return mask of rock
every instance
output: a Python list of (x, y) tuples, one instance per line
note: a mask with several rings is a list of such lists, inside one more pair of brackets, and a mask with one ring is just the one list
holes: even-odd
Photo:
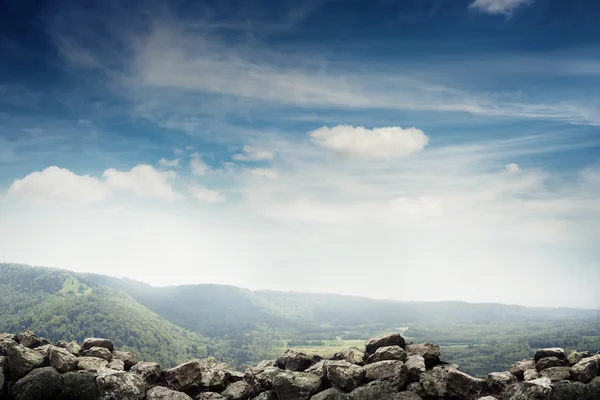
[(0, 341), (4, 340), (11, 341), (15, 341), (16, 338), (14, 334), (6, 333), (0, 333)]
[(184, 393), (175, 391), (164, 387), (159, 386), (155, 386), (155, 387), (149, 390), (146, 395), (146, 400), (192, 400), (192, 398)]
[[(276, 367), (268, 367), (258, 374), (254, 376), (252, 381), (254, 385), (259, 392), (268, 390), (273, 389), (273, 382), (276, 376), (284, 371)], [(322, 378), (316, 374), (310, 373), (314, 376), (318, 376), (320, 380)]]
[(65, 373), (71, 371), (76, 370), (78, 365), (78, 361), (76, 357), (67, 350), (63, 348), (52, 346), (49, 351), (49, 357), (50, 365), (54, 368), (61, 373)]
[(98, 388), (99, 400), (139, 400), (144, 399), (146, 392), (144, 381), (140, 376), (129, 372), (121, 371), (114, 371), (110, 373), (101, 373), (96, 379), (96, 383)]
[(258, 363), (258, 365), (254, 367), (249, 367), (246, 369), (244, 374), (246, 379), (251, 380), (252, 380), (254, 376), (259, 374), (269, 367), (277, 367), (278, 363), (277, 364), (277, 360), (264, 360)]
[(480, 394), (482, 391), (486, 382), (484, 379), (475, 378), (461, 371), (452, 368), (448, 370), (446, 389), (448, 395), (466, 399), (470, 399)]
[(312, 373), (318, 375), (322, 377), (326, 377), (327, 374), (326, 369), (326, 364), (331, 361), (327, 360), (321, 360), (310, 367), (303, 372)]
[(163, 377), (163, 372), (159, 364), (154, 362), (139, 362), (130, 369), (130, 372), (134, 373), (141, 377), (144, 381), (148, 387), (154, 386), (161, 382)]
[(80, 357), (76, 360), (78, 361), (77, 368), (81, 370), (85, 370), (95, 372), (97, 372), (106, 367), (108, 363), (106, 360), (95, 357)]
[(310, 400), (347, 400), (349, 396), (344, 392), (336, 388), (330, 388), (315, 395), (310, 398)]
[(489, 373), (486, 383), (486, 387), (492, 392), (501, 392), (505, 390), (509, 386), (514, 383), (518, 380), (514, 375), (509, 372), (495, 372)]
[(408, 377), (408, 382), (418, 382), (421, 374), (425, 372), (426, 368), (425, 361), (423, 357), (419, 355), (414, 355), (412, 356), (408, 356), (404, 364), (407, 371)]
[(361, 385), (365, 379), (365, 370), (361, 367), (346, 361), (328, 361), (325, 365), (327, 378), (333, 387), (338, 388), (344, 391), (349, 392)]
[(16, 335), (15, 340), (17, 342), (23, 346), (27, 347), (31, 349), (42, 346), (50, 344), (48, 340), (40, 337), (33, 332), (29, 330), (25, 330), (20, 333)]
[(49, 353), (50, 347), (53, 345), (42, 345), (44, 346), (40, 346), (33, 349), (38, 352), (44, 356), (47, 360), (49, 357)]
[(503, 398), (505, 400), (549, 400), (552, 390), (550, 379), (544, 377), (526, 382), (518, 382), (510, 386), (505, 392)]
[(431, 367), (439, 363), (440, 359), (440, 348), (439, 346), (429, 342), (426, 342), (422, 344), (412, 344), (406, 345), (406, 351), (408, 355), (419, 355), (423, 357), (425, 361), (426, 367)]
[(581, 382), (586, 383), (598, 375), (600, 368), (600, 357), (596, 356), (585, 358), (570, 368), (571, 379)]
[(95, 380), (95, 376), (93, 373), (85, 371), (75, 371), (73, 372), (68, 372), (61, 375), (59, 389), (57, 396), (57, 399), (66, 400), (97, 400), (98, 397)]
[(93, 346), (93, 347), (83, 351), (82, 356), (87, 357), (94, 357), (103, 359), (109, 362), (112, 360), (112, 353), (106, 348), (97, 346)]
[(420, 379), (421, 388), (423, 393), (428, 397), (444, 397), (447, 392), (446, 385), (447, 387), (448, 371), (443, 368), (435, 368), (421, 374)]
[(399, 400), (399, 393), (395, 390), (389, 382), (379, 381), (373, 381), (354, 390), (348, 396), (349, 400)]
[(120, 371), (124, 371), (125, 369), (125, 364), (123, 360), (119, 359), (113, 359), (108, 363), (107, 367), (114, 370)]
[(566, 361), (567, 357), (563, 348), (557, 348), (548, 348), (537, 350), (534, 356), (534, 360), (536, 363), (543, 358), (554, 357), (555, 357), (560, 360)]
[(583, 359), (590, 356), (589, 352), (579, 352), (574, 350), (569, 354), (567, 358), (570, 366), (572, 366), (578, 363)]
[(365, 376), (368, 381), (378, 380), (389, 382), (392, 387), (397, 391), (403, 390), (408, 382), (408, 375), (403, 362), (395, 360), (387, 360), (371, 364), (367, 364), (364, 368), (365, 372)]
[(377, 349), (372, 355), (370, 355), (367, 362), (370, 363), (374, 363), (380, 361), (391, 360), (395, 360), (404, 361), (407, 357), (407, 352), (403, 350), (400, 346), (386, 346)]
[(332, 358), (332, 360), (343, 360), (355, 364), (359, 365), (363, 365), (365, 361), (365, 352), (356, 347), (351, 347), (344, 351), (336, 353)]
[(133, 353), (128, 351), (118, 350), (114, 350), (112, 354), (113, 355), (113, 359), (118, 359), (123, 361), (125, 370), (130, 370), (133, 366), (137, 364), (138, 362), (137, 356)]
[(18, 380), (26, 375), (35, 368), (42, 367), (46, 359), (42, 354), (37, 351), (13, 342), (11, 342), (7, 349), (7, 356), (10, 373), (13, 380)]
[(321, 378), (314, 374), (302, 372), (288, 371), (282, 371), (274, 376), (272, 384), (275, 391), (280, 399), (299, 400), (306, 400), (323, 389), (323, 384)]
[(5, 357), (1, 355), (0, 360), (0, 396), (1, 396), (3, 389), (5, 381), (5, 376), (4, 361)]
[(565, 381), (560, 381), (553, 384), (552, 394), (550, 396), (550, 400), (593, 400), (599, 396), (591, 397), (588, 393), (587, 386), (581, 382)]
[(541, 376), (541, 374), (535, 369), (529, 369), (524, 372), (524, 379), (525, 381), (529, 381), (540, 378)]
[(242, 400), (249, 399), (252, 393), (252, 389), (250, 385), (244, 381), (239, 381), (229, 384), (226, 389), (220, 394), (229, 400)]
[(307, 355), (303, 353), (288, 349), (284, 354), (278, 361), (278, 366), (285, 370), (301, 372), (306, 370), (308, 368), (313, 364), (312, 358)]
[(261, 393), (257, 396), (252, 399), (253, 400), (279, 400), (277, 395), (276, 392), (271, 390), (272, 391), (268, 391)]
[(393, 346), (397, 345), (404, 349), (406, 345), (403, 337), (398, 333), (393, 334), (381, 337), (369, 339), (366, 345), (366, 352), (369, 356), (374, 353), (375, 353), (378, 348), (389, 346)]
[(76, 341), (72, 341), (66, 344), (66, 349), (72, 354), (76, 356), (79, 356), (81, 352), (81, 347)]
[(201, 360), (195, 359), (184, 363), (165, 371), (165, 379), (169, 387), (179, 391), (188, 392), (199, 390), (201, 386), (202, 368)]
[(60, 376), (58, 372), (51, 367), (42, 367), (34, 370), (16, 382), (12, 390), (15, 400), (43, 400), (55, 398), (59, 389), (60, 382)]
[(91, 349), (93, 347), (100, 347), (108, 349), (111, 354), (114, 349), (114, 344), (109, 339), (99, 338), (86, 338), (83, 343), (82, 349), (83, 351)]
[(563, 366), (559, 367), (551, 367), (543, 370), (539, 373), (544, 377), (550, 378), (551, 382), (555, 382), (563, 380), (569, 380), (571, 375), (570, 370), (572, 369), (567, 366)]
[(403, 392), (396, 394), (394, 397), (395, 400), (422, 400), (422, 397), (415, 393), (411, 392)]
[(549, 356), (551, 357), (547, 357), (539, 359), (540, 360), (536, 362), (535, 368), (539, 371), (541, 371), (548, 368), (555, 367), (564, 366), (568, 363), (567, 362), (566, 360), (561, 360), (558, 358), (554, 356)]
[(213, 392), (204, 392), (199, 394), (193, 399), (198, 400), (227, 400), (225, 397), (217, 393)]
[(516, 376), (519, 380), (523, 380), (524, 378), (524, 372), (529, 369), (534, 369), (535, 367), (535, 360), (526, 359), (517, 362), (510, 367), (509, 371), (510, 373)]
[(481, 397), (476, 400), (500, 400), (496, 397), (490, 396), (483, 396), (485, 397)]

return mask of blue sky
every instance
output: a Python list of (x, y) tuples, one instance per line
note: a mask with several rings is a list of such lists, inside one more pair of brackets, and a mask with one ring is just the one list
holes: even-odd
[[(5, 227), (0, 234), (0, 256), (8, 260), (130, 277), (157, 285), (214, 282), (254, 288), (332, 292), (408, 300), (459, 300), (599, 308), (600, 228), (600, 5), (590, 1), (528, 0), (295, 1), (137, 2), (4, 1), (0, 15), (0, 216)], [(577, 289), (578, 298), (546, 297), (566, 288)], [(429, 291), (402, 282), (416, 282), (427, 274)], [(364, 287), (364, 278), (370, 274), (384, 278)]]

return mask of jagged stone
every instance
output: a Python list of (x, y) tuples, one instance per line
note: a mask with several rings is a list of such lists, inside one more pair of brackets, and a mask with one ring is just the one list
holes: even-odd
[(571, 379), (585, 383), (589, 382), (593, 378), (599, 374), (600, 368), (600, 356), (595, 356), (591, 357), (585, 358), (570, 368)]
[[(259, 392), (268, 390), (273, 389), (273, 382), (276, 376), (280, 374), (283, 370), (277, 367), (266, 367), (265, 369), (256, 375), (254, 375), (252, 381), (254, 385)], [(321, 380), (321, 376), (316, 375), (318, 374), (311, 373), (311, 375), (318, 376)]]
[(15, 341), (15, 336), (14, 334), (6, 333), (0, 333), (0, 341), (5, 340), (11, 341)]
[(2, 393), (5, 381), (6, 366), (7, 362), (6, 361), (6, 357), (2, 356), (0, 356), (0, 393)]
[(514, 375), (509, 372), (505, 371), (506, 372), (493, 372), (488, 374), (488, 377), (486, 382), (486, 386), (490, 391), (499, 393), (506, 389), (509, 386), (514, 383), (518, 380)]
[(192, 400), (191, 397), (184, 393), (169, 389), (165, 387), (155, 386), (155, 387), (147, 391), (146, 400)]
[(557, 347), (555, 348), (549, 348), (541, 349), (537, 350), (534, 356), (534, 361), (537, 363), (540, 359), (545, 358), (552, 357), (556, 357), (557, 359), (566, 361), (567, 357), (565, 352), (563, 348), (559, 348)]
[(333, 387), (349, 392), (353, 390), (364, 382), (365, 378), (365, 370), (361, 367), (346, 361), (328, 361), (325, 365), (327, 378)]
[(137, 364), (138, 362), (137, 356), (133, 353), (128, 351), (120, 350), (114, 350), (112, 354), (113, 355), (113, 359), (118, 359), (123, 361), (125, 370), (130, 370), (133, 366)]
[(258, 366), (248, 367), (244, 372), (244, 376), (246, 380), (251, 381), (253, 380), (255, 376), (263, 372), (266, 368), (273, 367), (277, 367), (277, 360), (263, 360), (256, 365)]
[(532, 381), (522, 382), (518, 382), (510, 386), (505, 392), (503, 396), (503, 400), (549, 400), (552, 390), (551, 381), (547, 378), (543, 377)]
[(282, 371), (274, 377), (272, 384), (275, 391), (280, 399), (306, 400), (323, 389), (323, 383), (320, 377), (314, 374), (304, 372), (288, 371)]
[(394, 389), (398, 391), (403, 390), (408, 382), (408, 375), (403, 362), (394, 360), (388, 360), (366, 365), (364, 368), (365, 370), (365, 376), (368, 381), (378, 380), (382, 381), (386, 381), (390, 383)]
[(348, 395), (348, 394), (339, 389), (335, 388), (332, 388), (325, 390), (311, 397), (310, 400), (347, 400), (349, 396)]
[(111, 353), (114, 349), (114, 345), (112, 341), (108, 339), (102, 338), (86, 338), (83, 343), (82, 349), (83, 351), (91, 349), (93, 347), (100, 347), (108, 349)]
[(404, 363), (406, 370), (407, 370), (408, 382), (418, 382), (420, 378), (420, 375), (426, 371), (426, 367), (424, 358), (419, 355), (414, 355), (412, 356), (408, 356)]
[(107, 367), (114, 370), (120, 371), (124, 371), (125, 369), (125, 364), (123, 360), (119, 359), (113, 359), (108, 363)]
[(513, 364), (509, 370), (510, 373), (516, 376), (519, 380), (523, 380), (524, 378), (524, 372), (529, 369), (535, 369), (535, 361), (530, 359), (526, 359), (517, 362)]
[(13, 395), (15, 400), (43, 400), (55, 398), (59, 389), (60, 383), (60, 375), (53, 367), (44, 367), (35, 369), (16, 382), (12, 389)]
[(49, 359), (51, 366), (55, 368), (58, 372), (65, 373), (71, 371), (76, 370), (78, 365), (78, 361), (76, 357), (67, 350), (56, 346), (52, 346), (49, 351)]
[(15, 336), (15, 341), (20, 344), (31, 349), (42, 346), (50, 344), (48, 340), (40, 337), (33, 332), (29, 330), (24, 330)]
[(529, 381), (540, 378), (541, 376), (541, 374), (535, 369), (529, 369), (524, 372), (524, 381)]
[(369, 356), (367, 363), (373, 363), (381, 361), (389, 360), (393, 360), (404, 361), (407, 357), (407, 352), (399, 346), (386, 346), (377, 349), (373, 354)]
[(268, 391), (261, 393), (252, 399), (253, 400), (279, 400), (279, 399), (275, 391), (271, 390), (269, 391)]
[(163, 372), (159, 364), (154, 362), (139, 362), (130, 369), (130, 372), (134, 373), (141, 377), (145, 382), (147, 387), (151, 387), (159, 384), (162, 380), (163, 376)]
[(429, 342), (426, 342), (422, 344), (410, 344), (406, 345), (406, 351), (409, 356), (414, 355), (419, 355), (423, 357), (425, 361), (426, 367), (431, 367), (439, 363), (441, 354), (439, 346)]
[(304, 371), (304, 372), (316, 374), (322, 377), (325, 377), (327, 373), (326, 370), (326, 364), (331, 361), (327, 360), (321, 360), (310, 367)]
[(278, 361), (278, 366), (282, 369), (292, 371), (300, 372), (304, 371), (308, 368), (313, 364), (313, 359), (307, 355), (303, 353), (288, 349), (284, 354)]
[(65, 373), (60, 376), (60, 381), (59, 390), (57, 395), (57, 399), (66, 400), (98, 400), (98, 395), (95, 380), (95, 376), (93, 373), (86, 371), (74, 371)]
[(46, 359), (42, 354), (37, 351), (11, 341), (7, 348), (7, 356), (10, 373), (13, 380), (18, 380), (26, 375), (35, 368), (42, 367)]
[(76, 341), (72, 341), (66, 344), (66, 349), (72, 354), (76, 356), (79, 356), (81, 353), (81, 347)]
[(564, 366), (568, 363), (567, 362), (566, 360), (562, 360), (554, 356), (549, 356), (551, 357), (545, 357), (540, 359), (536, 362), (535, 367), (538, 371), (541, 371), (548, 368), (555, 367)]
[(49, 357), (49, 353), (51, 345), (47, 344), (48, 345), (44, 345), (37, 347), (36, 347), (33, 349), (43, 355), (45, 359), (48, 359)]
[(203, 392), (194, 397), (194, 400), (227, 400), (225, 397), (220, 394), (213, 392)]
[(109, 362), (112, 360), (112, 353), (106, 348), (97, 346), (93, 346), (93, 347), (83, 351), (82, 356), (87, 357), (94, 357), (103, 359)]
[(98, 372), (102, 369), (107, 367), (108, 363), (106, 360), (95, 357), (80, 357), (76, 360), (78, 361), (77, 368), (81, 370), (85, 370), (94, 372)]
[(229, 384), (226, 389), (220, 394), (229, 400), (244, 400), (249, 399), (252, 395), (252, 388), (249, 384), (244, 381), (239, 381)]
[(594, 400), (594, 397), (590, 397), (586, 385), (580, 382), (566, 381), (561, 381), (553, 384), (552, 394), (550, 396), (549, 400)]
[(379, 381), (374, 381), (367, 384), (357, 388), (351, 392), (348, 396), (349, 400), (399, 400), (399, 393), (395, 390), (389, 382)]
[(485, 397), (481, 397), (476, 400), (499, 400), (499, 398), (492, 396), (483, 396)]
[(397, 345), (404, 349), (406, 345), (404, 338), (398, 333), (392, 334), (381, 337), (373, 338), (369, 339), (366, 345), (366, 352), (369, 356), (374, 353), (378, 348), (389, 346), (393, 346)]
[(559, 367), (552, 367), (545, 369), (540, 372), (541, 376), (549, 378), (553, 382), (564, 380), (569, 380), (571, 375), (570, 370), (572, 369), (567, 366), (561, 366)]
[(444, 397), (447, 392), (447, 388), (446, 390), (448, 375), (448, 370), (441, 368), (435, 368), (421, 374), (420, 381), (421, 387), (423, 394), (429, 397)]
[(578, 363), (585, 358), (590, 357), (590, 353), (588, 352), (581, 352), (573, 350), (568, 356), (567, 358), (570, 366), (572, 366)]
[(165, 371), (165, 379), (169, 387), (179, 391), (188, 392), (199, 390), (201, 386), (202, 370), (202, 365), (200, 359), (194, 359)]
[(142, 400), (146, 395), (146, 390), (144, 380), (139, 376), (130, 372), (120, 371), (112, 371), (109, 373), (100, 373), (96, 379), (96, 384), (98, 388), (99, 400)]
[(359, 365), (363, 365), (365, 361), (365, 355), (364, 351), (363, 351), (358, 348), (353, 346), (346, 350), (336, 353), (332, 358), (332, 360), (343, 360), (355, 364)]
[(448, 370), (446, 385), (446, 390), (449, 395), (464, 399), (470, 399), (478, 395), (482, 392), (486, 381), (483, 379), (473, 377), (461, 371), (452, 368)]

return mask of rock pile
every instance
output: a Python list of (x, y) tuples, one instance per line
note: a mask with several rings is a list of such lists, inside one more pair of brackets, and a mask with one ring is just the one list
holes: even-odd
[(600, 400), (600, 354), (573, 352), (567, 356), (562, 348), (539, 349), (532, 360), (517, 361), (508, 372), (491, 372), (487, 379), (474, 378), (459, 370), (458, 366), (441, 362), (439, 346), (429, 343), (407, 344), (401, 335), (395, 334), (368, 340), (365, 352), (355, 347), (336, 354), (330, 360), (289, 350), (279, 359), (264, 361), (242, 373), (233, 370), (212, 358), (192, 360), (164, 371), (156, 362), (138, 362), (135, 354), (115, 348), (110, 339), (88, 338), (81, 344), (74, 342), (52, 344), (29, 330), (16, 335), (0, 334), (0, 399), (19, 400), (344, 400), (529, 400)]

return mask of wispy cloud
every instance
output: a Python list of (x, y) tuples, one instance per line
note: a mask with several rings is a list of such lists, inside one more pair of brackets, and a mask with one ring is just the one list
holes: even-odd
[(232, 159), (238, 161), (254, 161), (273, 160), (274, 156), (273, 152), (268, 150), (258, 148), (247, 145), (243, 147), (243, 153), (237, 153), (232, 156)]
[(482, 12), (490, 14), (498, 14), (505, 15), (510, 18), (514, 10), (525, 5), (531, 4), (534, 0), (476, 0), (468, 6), (470, 8), (475, 9)]

